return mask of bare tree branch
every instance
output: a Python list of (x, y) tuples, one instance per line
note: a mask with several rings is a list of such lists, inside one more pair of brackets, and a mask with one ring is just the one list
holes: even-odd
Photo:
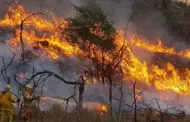
[(57, 78), (67, 84), (73, 85), (77, 85), (75, 84), (79, 85), (82, 83), (78, 82), (71, 82), (66, 80), (57, 74), (53, 72), (49, 71), (41, 71), (43, 72), (39, 72), (31, 76), (31, 77), (28, 81), (28, 83), (36, 77), (42, 74), (48, 74), (53, 76)]

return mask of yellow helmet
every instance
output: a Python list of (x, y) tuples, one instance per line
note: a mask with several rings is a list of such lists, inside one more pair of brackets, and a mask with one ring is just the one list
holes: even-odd
[(32, 89), (31, 85), (27, 84), (26, 86), (25, 84), (25, 89), (28, 89), (26, 90), (31, 89)]
[(10, 91), (11, 87), (8, 83), (5, 87), (6, 92), (7, 91)]

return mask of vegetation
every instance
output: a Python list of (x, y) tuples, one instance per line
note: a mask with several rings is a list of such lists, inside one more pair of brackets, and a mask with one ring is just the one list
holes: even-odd
[(66, 38), (71, 41), (76, 43), (80, 43), (80, 45), (82, 48), (86, 48), (86, 46), (85, 44), (89, 41), (90, 44), (94, 44), (99, 46), (105, 49), (110, 49), (114, 47), (114, 46), (113, 42), (115, 37), (116, 31), (115, 29), (108, 20), (106, 15), (104, 15), (103, 11), (99, 8), (92, 8), (94, 9), (87, 7), (80, 7), (74, 6), (74, 7), (76, 11), (77, 12), (75, 17), (73, 18), (69, 18), (68, 21), (69, 23), (67, 27), (64, 32)]
[[(101, 116), (99, 112), (94, 110), (88, 110), (84, 109), (80, 112), (74, 111), (70, 113), (66, 113), (65, 111), (61, 109), (60, 105), (56, 104), (54, 104), (50, 109), (49, 111), (41, 112), (36, 112), (38, 111), (37, 107), (33, 109), (33, 117), (31, 121), (32, 122), (110, 122), (109, 115)], [(160, 122), (159, 116), (156, 112), (152, 112), (147, 109), (142, 113), (138, 112), (137, 117), (137, 121), (140, 122)], [(165, 115), (164, 118), (164, 122), (189, 122), (190, 120), (190, 116), (186, 116), (186, 118), (182, 119), (177, 119), (173, 118), (170, 116)], [(122, 115), (121, 120), (120, 122), (132, 122), (133, 118), (133, 117), (130, 113), (126, 113)], [(21, 122), (23, 121), (17, 120), (13, 121), (16, 122)], [(119, 122), (115, 119), (114, 119), (113, 122)], [(114, 118), (118, 118), (117, 117), (117, 115), (114, 115)]]

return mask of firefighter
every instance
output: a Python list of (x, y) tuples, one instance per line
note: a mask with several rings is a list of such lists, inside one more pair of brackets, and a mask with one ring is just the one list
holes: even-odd
[(8, 118), (8, 121), (11, 122), (13, 121), (14, 110), (13, 112), (13, 103), (15, 103), (19, 100), (16, 101), (13, 97), (11, 91), (10, 93), (11, 87), (9, 84), (5, 86), (5, 91), (4, 91), (0, 93), (0, 106), (1, 118), (1, 122), (6, 122)]
[(38, 97), (32, 96), (32, 89), (31, 84), (30, 86), (29, 84), (25, 86), (25, 90), (23, 98), (23, 101), (21, 105), (21, 114), (20, 112), (21, 116), (20, 114), (21, 119), (26, 120), (24, 121), (29, 121), (31, 118), (31, 111), (32, 113), (31, 108), (32, 103), (34, 100), (38, 100), (40, 98)]

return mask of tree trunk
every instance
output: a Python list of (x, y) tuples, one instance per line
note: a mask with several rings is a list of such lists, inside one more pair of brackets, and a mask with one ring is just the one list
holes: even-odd
[(104, 70), (105, 72), (104, 67), (104, 62), (105, 60), (103, 50), (102, 53), (102, 61), (101, 70), (102, 82), (104, 86), (105, 81), (104, 76)]
[(85, 79), (84, 81), (83, 75), (81, 79), (82, 81), (82, 82), (79, 86), (79, 109), (81, 110), (82, 109), (83, 101), (83, 97), (85, 84)]
[(81, 110), (82, 109), (83, 99), (84, 89), (84, 85), (80, 85), (79, 90), (79, 109)]
[(137, 108), (135, 103), (134, 110), (134, 122), (137, 122)]
[(21, 53), (22, 59), (24, 62), (25, 57), (24, 52), (24, 46), (23, 37), (23, 33), (24, 21), (21, 21), (20, 28), (20, 35), (21, 49)]
[(160, 113), (161, 117), (160, 115), (161, 119), (161, 122), (164, 122), (163, 114), (161, 108), (157, 99), (156, 100)]
[(123, 83), (121, 79), (121, 83), (120, 96), (119, 107), (119, 111), (118, 122), (121, 122), (122, 110), (121, 111), (122, 106), (123, 96)]
[(113, 115), (112, 102), (112, 89), (113, 85), (112, 87), (113, 83), (111, 76), (109, 76), (109, 95), (110, 109), (110, 113), (111, 121), (113, 121)]
[(137, 82), (133, 83), (133, 92), (134, 106), (134, 117), (133, 115), (134, 119), (134, 122), (137, 122), (137, 106), (136, 93), (136, 83)]

